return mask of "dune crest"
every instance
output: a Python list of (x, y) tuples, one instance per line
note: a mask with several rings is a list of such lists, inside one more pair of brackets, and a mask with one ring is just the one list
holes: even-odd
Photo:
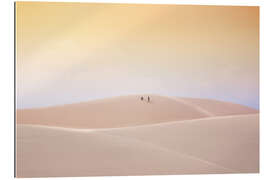
[(17, 110), (17, 124), (31, 124), (52, 126), (72, 128), (83, 128), (87, 129), (100, 128), (112, 128), (134, 126), (174, 121), (202, 118), (214, 116), (219, 116), (239, 114), (247, 114), (258, 113), (258, 111), (241, 105), (231, 103), (212, 100), (170, 97), (155, 95), (148, 95), (152, 98), (149, 104), (146, 100), (142, 101), (140, 99), (141, 95), (133, 95), (129, 96), (125, 96), (100, 100), (96, 100), (88, 102), (51, 107), (32, 109)]

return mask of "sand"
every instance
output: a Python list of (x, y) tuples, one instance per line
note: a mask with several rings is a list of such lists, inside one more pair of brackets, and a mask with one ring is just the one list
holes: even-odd
[[(17, 123), (45, 125), (52, 126), (72, 128), (109, 128), (133, 126), (151, 124), (172, 121), (176, 121), (222, 115), (244, 114), (257, 113), (259, 111), (240, 105), (231, 103), (215, 101), (215, 100), (177, 98), (154, 95), (150, 95), (151, 99), (150, 103), (140, 100), (140, 95), (135, 95), (131, 96), (125, 96), (98, 100), (82, 103), (59, 106), (45, 108), (33, 109), (17, 110)], [(145, 98), (148, 95), (144, 95)]]
[(151, 95), (153, 101), (149, 103), (140, 101), (138, 96), (127, 96), (54, 107), (24, 110), (17, 110), (17, 177), (47, 177), (70, 176), (93, 176), (116, 175), (150, 175), (175, 174), (235, 173), (259, 173), (259, 111), (250, 108), (232, 103), (201, 99), (166, 97)]

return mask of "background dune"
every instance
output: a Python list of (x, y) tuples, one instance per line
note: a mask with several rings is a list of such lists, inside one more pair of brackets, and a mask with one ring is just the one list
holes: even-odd
[(200, 99), (180, 98), (154, 95), (150, 95), (152, 101), (148, 104), (146, 100), (142, 101), (140, 99), (141, 96), (147, 97), (148, 95), (132, 95), (130, 96), (125, 96), (91, 101), (82, 103), (59, 106), (52, 107), (31, 109), (17, 110), (17, 123), (46, 125), (51, 126), (78, 128), (104, 128), (123, 127), (148, 124), (179, 120), (183, 120), (220, 115), (247, 114), (259, 112), (258, 111), (248, 107), (236, 104), (211, 100)]

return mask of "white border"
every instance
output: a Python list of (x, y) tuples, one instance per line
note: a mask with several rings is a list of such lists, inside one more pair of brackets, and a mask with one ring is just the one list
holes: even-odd
[[(99, 1), (87, 0), (73, 1), (65, 0), (56, 0), (59, 2), (99, 2), (134, 3), (169, 4), (186, 4), (209, 5), (237, 5), (260, 6), (260, 36), (260, 108), (261, 144), (260, 148), (261, 162), (260, 174), (240, 174), (196, 175), (150, 176), (138, 176), (106, 177), (92, 177), (96, 179), (105, 180), (127, 179), (131, 180), (140, 178), (141, 179), (168, 179), (175, 180), (181, 178), (191, 180), (196, 179), (205, 180), (218, 179), (222, 180), (233, 179), (243, 179), (247, 180), (252, 179), (270, 179), (270, 166), (269, 162), (270, 158), (270, 146), (268, 137), (270, 137), (270, 119), (269, 115), (270, 89), (270, 58), (269, 54), (270, 50), (269, 38), (270, 28), (269, 24), (270, 20), (270, 6), (268, 1), (248, 0), (183, 0), (179, 1), (175, 0), (103, 0)], [(13, 60), (14, 56), (13, 51), (14, 45), (13, 41), (14, 17), (14, 1), (10, 0), (1, 0), (0, 8), (0, 27), (1, 31), (0, 36), (0, 88), (0, 122), (1, 120), (0, 129), (0, 175), (1, 179), (13, 179), (14, 165), (14, 133), (13, 129), (14, 125), (13, 121), (14, 103), (14, 62)], [(88, 179), (89, 177), (80, 177), (76, 178), (72, 177), (70, 178), (50, 178), (53, 179)], [(30, 178), (33, 179), (40, 179), (38, 178)]]
[[(238, 6), (236, 5), (251, 6), (257, 6), (263, 4), (262, 1), (248, 0), (180, 0), (182, 1), (176, 0), (47, 0), (44, 2), (86, 2), (105, 3), (128, 3), (135, 4), (133, 3), (140, 4), (185, 4), (204, 5), (233, 5)], [(41, 2), (45, 0), (17, 0), (20, 1), (26, 1)]]

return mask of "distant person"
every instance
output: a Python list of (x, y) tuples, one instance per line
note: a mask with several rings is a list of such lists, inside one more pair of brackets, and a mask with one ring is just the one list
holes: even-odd
[(141, 101), (143, 101), (143, 97), (141, 97)]
[(148, 95), (148, 102), (150, 102), (150, 97)]

